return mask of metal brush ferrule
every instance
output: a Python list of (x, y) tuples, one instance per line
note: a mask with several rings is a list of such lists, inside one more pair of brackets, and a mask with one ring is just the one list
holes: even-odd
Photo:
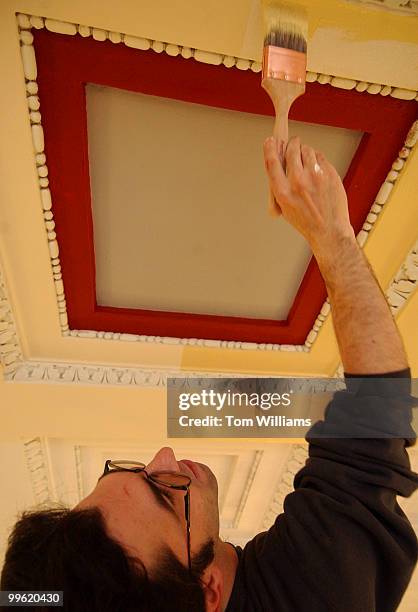
[(269, 45), (264, 47), (263, 55), (262, 74), (262, 78), (271, 78), (304, 84), (306, 80), (306, 54), (296, 51), (284, 48)]

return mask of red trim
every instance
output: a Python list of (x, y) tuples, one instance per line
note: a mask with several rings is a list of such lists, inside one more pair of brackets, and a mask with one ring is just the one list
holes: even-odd
[[(212, 66), (151, 51), (140, 51), (109, 42), (97, 42), (92, 39), (54, 34), (44, 30), (34, 31), (39, 90), (54, 214), (58, 235), (70, 328), (104, 330), (153, 335), (281, 343), (303, 343), (326, 296), (326, 291), (315, 260), (311, 260), (286, 321), (282, 321), (150, 311), (96, 306), (94, 244), (90, 192), (85, 94), (84, 86), (87, 82), (251, 113), (273, 115), (273, 109), (269, 98), (260, 85), (260, 76), (251, 72)], [(349, 199), (351, 221), (356, 232), (360, 229), (372, 202), (416, 115), (415, 103), (398, 100), (388, 97), (366, 95), (317, 84), (308, 84), (306, 94), (297, 100), (291, 111), (291, 119), (361, 130), (366, 132), (344, 180)]]

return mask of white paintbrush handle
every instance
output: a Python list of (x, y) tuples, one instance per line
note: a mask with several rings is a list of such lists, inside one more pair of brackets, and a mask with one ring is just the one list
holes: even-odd
[[(282, 141), (286, 144), (288, 140), (288, 117), (290, 108), (296, 98), (304, 93), (305, 88), (304, 84), (289, 82), (277, 79), (266, 78), (262, 80), (262, 85), (271, 98), (275, 109), (275, 113), (276, 117), (274, 126), (273, 133), (278, 142)], [(281, 211), (280, 206), (276, 201), (270, 188), (269, 205), (269, 211), (272, 216), (281, 216)]]
[[(279, 144), (282, 140), (286, 144), (288, 140), (288, 117), (289, 107), (280, 106), (280, 107), (276, 109), (276, 117), (273, 131), (273, 135)], [(272, 216), (278, 216), (282, 215), (280, 206), (277, 202), (270, 187), (270, 192), (269, 211)]]

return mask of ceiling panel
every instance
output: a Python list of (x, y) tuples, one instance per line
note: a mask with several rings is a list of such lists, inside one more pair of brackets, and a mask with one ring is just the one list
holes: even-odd
[[(88, 136), (96, 263), (96, 292), (98, 305), (282, 320), (286, 319), (311, 256), (311, 250), (301, 235), (282, 219), (274, 224), (266, 213), (267, 185), (262, 156), (262, 142), (272, 132), (272, 117), (235, 111), (93, 85), (87, 88)], [(363, 132), (291, 121), (291, 135), (299, 135), (303, 141), (323, 151), (344, 178)]]

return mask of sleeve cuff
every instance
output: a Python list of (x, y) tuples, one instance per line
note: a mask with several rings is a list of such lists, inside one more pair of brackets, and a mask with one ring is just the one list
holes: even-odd
[[(407, 396), (411, 394), (411, 374), (410, 367), (406, 369), (387, 373), (373, 374), (355, 374), (344, 372), (346, 387), (349, 392), (359, 396), (365, 395), (391, 397)], [(397, 379), (395, 383), (392, 379)]]

